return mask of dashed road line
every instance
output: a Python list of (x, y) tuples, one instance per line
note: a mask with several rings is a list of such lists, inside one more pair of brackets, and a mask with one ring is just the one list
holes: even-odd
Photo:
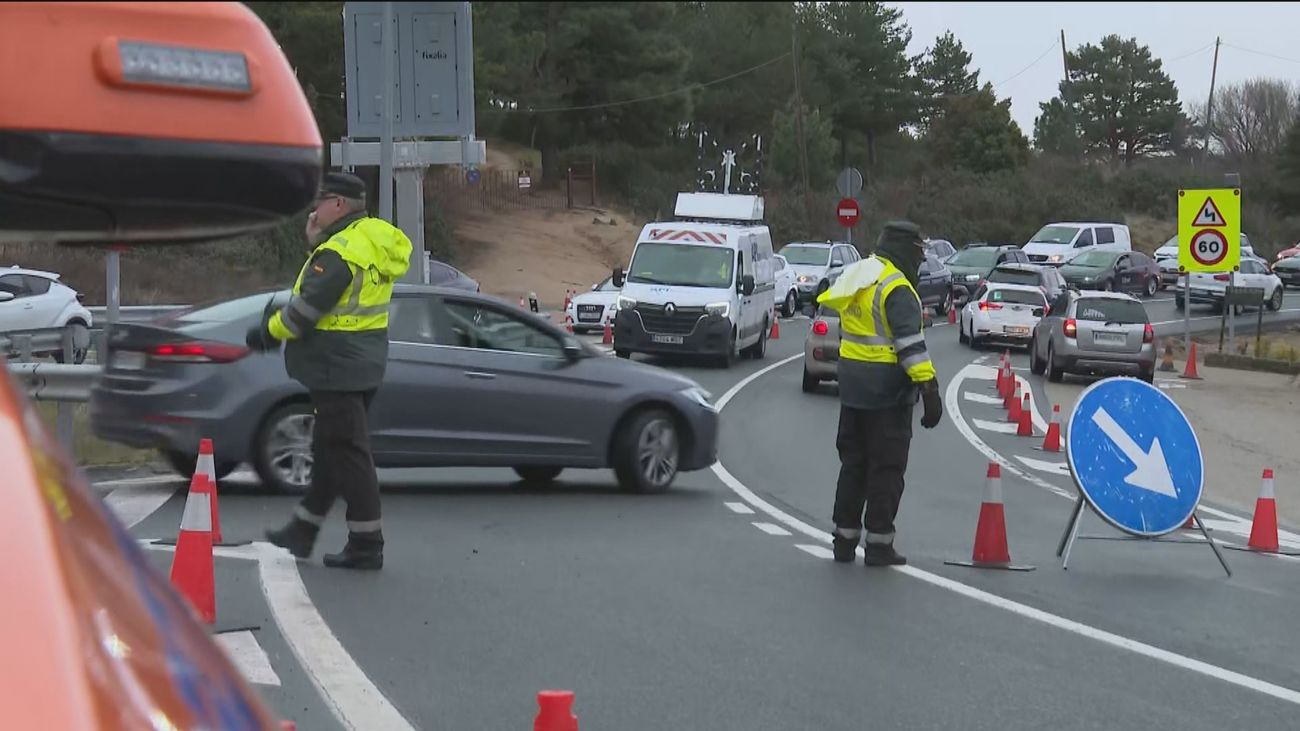
[(832, 550), (824, 546), (804, 544), (796, 544), (796, 548), (810, 554), (815, 557), (822, 559), (833, 559), (834, 554)]
[(243, 630), (235, 632), (217, 634), (215, 638), (232, 662), (249, 682), (262, 685), (281, 686), (281, 681), (271, 665), (269, 658), (252, 632), (247, 630)]
[(763, 522), (755, 522), (751, 524), (757, 528), (770, 535), (779, 536), (789, 536), (792, 534), (785, 529), (771, 523)]
[(1066, 477), (1070, 476), (1069, 468), (1067, 464), (1063, 462), (1052, 462), (1034, 459), (1017, 455), (1012, 455), (1025, 466), (1040, 472)]
[(996, 433), (1009, 434), (1015, 434), (1018, 428), (1017, 424), (1009, 422), (995, 422), (974, 418), (970, 420), (975, 427), (982, 430)]
[(725, 505), (734, 512), (738, 514), (754, 514), (754, 510), (753, 510), (743, 503), (735, 502), (726, 502)]

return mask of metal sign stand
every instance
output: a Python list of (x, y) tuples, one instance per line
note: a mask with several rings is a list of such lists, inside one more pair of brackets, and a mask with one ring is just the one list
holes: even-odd
[[(1166, 543), (1198, 543), (1195, 539), (1166, 538), (1162, 537), (1077, 535), (1081, 524), (1085, 504), (1094, 515), (1098, 515), (1093, 507), (1080, 492), (1065, 531), (1058, 545), (1057, 557), (1062, 558), (1062, 569), (1067, 570), (1071, 550), (1076, 540), (1148, 541)], [(1218, 545), (1210, 535), (1200, 518), (1199, 514), (1193, 511), (1191, 518), (1195, 527), (1199, 530), (1229, 577), (1233, 575)]]

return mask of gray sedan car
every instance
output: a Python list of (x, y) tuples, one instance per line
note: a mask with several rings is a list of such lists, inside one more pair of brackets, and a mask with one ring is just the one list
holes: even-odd
[[(372, 404), (370, 422), (375, 462), (378, 467), (512, 466), (524, 481), (543, 483), (555, 479), (564, 468), (612, 468), (623, 488), (644, 493), (666, 490), (679, 472), (705, 468), (715, 462), (718, 416), (707, 395), (693, 380), (660, 368), (612, 358), (549, 323), (496, 298), (467, 291), (419, 285), (397, 285), (391, 305), (389, 361), (385, 379)], [(281, 352), (251, 353), (243, 344), (244, 332), (269, 309), (288, 302), (288, 291), (257, 294), (188, 310), (148, 324), (121, 324), (110, 330), (110, 359), (90, 401), (93, 429), (98, 438), (138, 447), (159, 449), (179, 473), (191, 475), (200, 438), (213, 438), (219, 477), (249, 461), (266, 485), (285, 491), (302, 491), (310, 481), (313, 410), (305, 389), (286, 375)]]
[(1067, 373), (1103, 375), (1134, 375), (1150, 383), (1154, 380), (1156, 354), (1153, 329), (1143, 304), (1130, 294), (1068, 291), (1060, 295), (1034, 329), (1030, 346), (1032, 372), (1037, 375), (1046, 374), (1049, 381), (1060, 382)]
[(806, 337), (804, 349), (802, 391), (810, 393), (816, 391), (822, 380), (837, 380), (840, 338), (840, 320), (837, 311), (820, 304), (815, 317)]

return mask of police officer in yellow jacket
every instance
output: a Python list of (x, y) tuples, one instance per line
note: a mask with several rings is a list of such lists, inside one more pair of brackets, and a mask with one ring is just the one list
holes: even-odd
[(836, 444), (841, 463), (833, 512), (834, 531), (833, 538), (834, 560), (851, 563), (863, 534), (865, 505), (865, 563), (869, 566), (905, 565), (906, 559), (894, 550), (895, 520), (902, 495), (912, 433), (913, 410), (918, 398), (924, 403), (923, 428), (936, 427), (942, 413), (937, 377), (926, 347), (921, 302), (915, 288), (925, 246), (917, 226), (909, 222), (888, 222), (878, 240), (876, 253), (851, 265), (817, 301), (839, 312), (841, 338), (838, 367), (841, 410)]
[(325, 555), (325, 566), (362, 569), (381, 569), (384, 560), (379, 489), (371, 451), (367, 419), (369, 405), (384, 376), (388, 352), (388, 312), (394, 283), (408, 270), (412, 244), (402, 231), (382, 219), (367, 217), (365, 183), (351, 174), (327, 173), (309, 219), (307, 233), (313, 250), (297, 279), (289, 303), (247, 333), (246, 342), (254, 349), (266, 351), (284, 340), (286, 372), (308, 388), (316, 412), (311, 447), (313, 461), (310, 487), (285, 527), (265, 533), (269, 541), (302, 559), (311, 555), (319, 529), (337, 497), (344, 498), (349, 536), (342, 553)]

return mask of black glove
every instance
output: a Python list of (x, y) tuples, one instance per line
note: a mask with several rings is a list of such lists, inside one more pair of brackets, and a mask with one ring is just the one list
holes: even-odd
[(256, 352), (262, 353), (271, 349), (270, 339), (266, 332), (265, 326), (260, 323), (252, 327), (247, 331), (245, 341), (247, 346), (252, 350)]
[(932, 429), (938, 424), (942, 416), (943, 411), (937, 378), (921, 384), (921, 396), (924, 407), (924, 413), (920, 424), (927, 429)]

